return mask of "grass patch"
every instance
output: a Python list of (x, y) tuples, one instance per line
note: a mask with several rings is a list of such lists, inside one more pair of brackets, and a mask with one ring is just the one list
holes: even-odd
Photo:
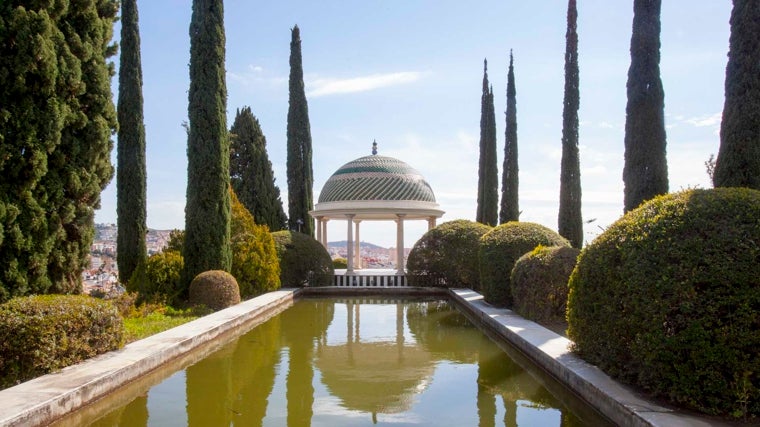
[(166, 312), (156, 311), (143, 316), (129, 317), (124, 319), (124, 324), (126, 332), (126, 343), (133, 342), (180, 325), (201, 317), (200, 314), (187, 310), (177, 313), (167, 314)]

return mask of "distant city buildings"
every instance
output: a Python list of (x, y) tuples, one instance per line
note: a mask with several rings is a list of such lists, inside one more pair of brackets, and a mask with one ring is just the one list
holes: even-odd
[[(95, 224), (95, 237), (90, 250), (90, 260), (88, 268), (82, 272), (83, 292), (88, 294), (94, 290), (107, 293), (119, 290), (118, 275), (118, 267), (116, 261), (116, 252), (117, 228), (115, 224)], [(149, 256), (161, 251), (167, 246), (171, 230), (157, 230), (149, 229), (146, 239), (146, 244)]]
[[(366, 242), (362, 241), (360, 245), (360, 253), (362, 261), (362, 268), (373, 269), (371, 268), (383, 269), (396, 268), (397, 257), (395, 248), (385, 248)], [(346, 240), (339, 242), (328, 242), (327, 248), (331, 258), (347, 258), (347, 253)], [(408, 256), (410, 249), (404, 248), (405, 260)]]

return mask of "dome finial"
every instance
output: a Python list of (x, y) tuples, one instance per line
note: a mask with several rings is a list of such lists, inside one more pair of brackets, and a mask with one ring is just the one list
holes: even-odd
[(373, 140), (372, 149), (372, 155), (377, 155), (377, 144), (376, 140)]

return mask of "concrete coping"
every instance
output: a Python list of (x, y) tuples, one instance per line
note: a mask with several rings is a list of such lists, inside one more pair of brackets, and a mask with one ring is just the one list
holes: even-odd
[(509, 343), (533, 363), (616, 424), (622, 426), (686, 427), (729, 426), (733, 424), (667, 408), (641, 396), (570, 352), (570, 340), (516, 314), (508, 309), (496, 308), (486, 303), (481, 295), (469, 289), (417, 288), (328, 288), (285, 289), (269, 293), (130, 344), (119, 350), (104, 354), (58, 371), (0, 391), (0, 427), (46, 425), (119, 389), (171, 362), (203, 349), (203, 354), (207, 354), (292, 305), (296, 296), (367, 296), (371, 295), (410, 296), (436, 295), (447, 296), (472, 320), (487, 331)]

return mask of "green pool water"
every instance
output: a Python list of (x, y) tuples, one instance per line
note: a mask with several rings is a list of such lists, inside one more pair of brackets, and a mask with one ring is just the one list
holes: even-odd
[(199, 361), (177, 371), (164, 374), (152, 385), (134, 385), (129, 393), (118, 393), (94, 405), (106, 410), (85, 409), (61, 421), (58, 425), (133, 426), (365, 426), (373, 425), (422, 426), (597, 426), (608, 424), (594, 412), (541, 376), (525, 370), (447, 301), (397, 301), (363, 298), (359, 299), (304, 299)]

